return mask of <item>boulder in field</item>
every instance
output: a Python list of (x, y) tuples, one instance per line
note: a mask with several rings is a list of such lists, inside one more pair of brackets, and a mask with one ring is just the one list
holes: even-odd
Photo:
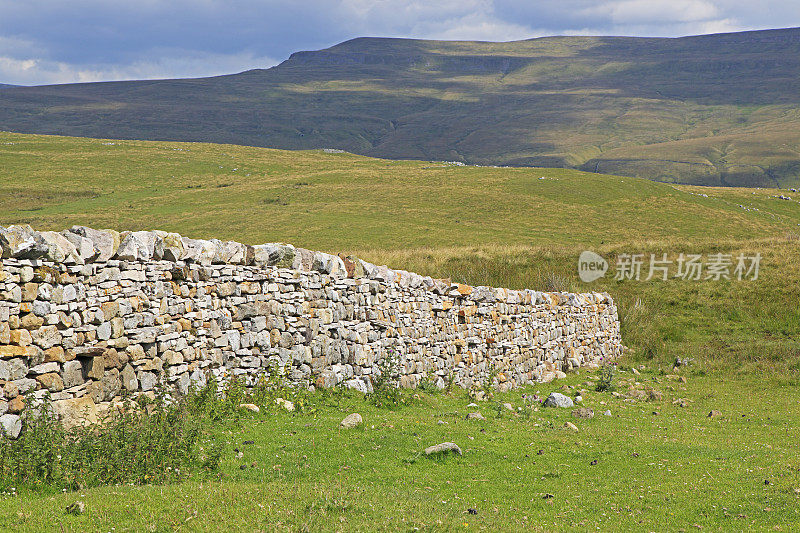
[(462, 451), (458, 445), (454, 443), (450, 442), (444, 442), (439, 444), (431, 446), (426, 448), (424, 452), (426, 456), (451, 454), (450, 453), (461, 456), (463, 455)]
[(363, 422), (362, 416), (358, 413), (351, 413), (343, 419), (340, 423), (340, 427), (347, 429), (351, 429), (360, 426)]
[(572, 399), (565, 395), (557, 392), (552, 392), (543, 403), (543, 407), (556, 407), (567, 408), (574, 407), (574, 403)]

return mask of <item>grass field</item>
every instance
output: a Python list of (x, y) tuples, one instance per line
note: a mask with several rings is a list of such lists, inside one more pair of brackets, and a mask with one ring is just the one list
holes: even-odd
[[(800, 464), (796, 461), (800, 422), (796, 381), (757, 378), (731, 379), (689, 374), (685, 385), (656, 371), (646, 371), (635, 379), (664, 393), (663, 401), (634, 402), (587, 389), (583, 402), (596, 412), (592, 420), (576, 420), (567, 409), (540, 409), (519, 417), (489, 401), (479, 406), (487, 421), (464, 420), (469, 411), (466, 393), (425, 395), (398, 410), (379, 409), (354, 396), (322, 402), (314, 414), (291, 414), (274, 410), (216, 426), (214, 431), (225, 445), (220, 479), (196, 479), (167, 486), (113, 486), (69, 492), (19, 490), (20, 496), (0, 496), (0, 530), (31, 531), (471, 531), (672, 531), (701, 529), (794, 531), (800, 524)], [(462, 448), (464, 456), (430, 459), (420, 454), (425, 447), (452, 440)], [(364, 425), (351, 431), (338, 428), (339, 421), (353, 410), (363, 414)], [(86, 503), (86, 514), (74, 517), (63, 510), (77, 499)], [(497, 396), (494, 400), (524, 406), (519, 393)], [(580, 389), (586, 374), (564, 380)], [(561, 382), (536, 388), (542, 395), (561, 386)], [(687, 408), (672, 405), (675, 398), (690, 399)], [(577, 433), (563, 427), (568, 420), (579, 426)], [(631, 373), (620, 373), (620, 379), (634, 382)], [(708, 418), (710, 410), (719, 410), (723, 416)]]
[[(395, 412), (376, 408), (355, 397), (321, 404), (315, 414), (268, 413), (213, 429), (227, 444), (221, 480), (191, 480), (180, 485), (101, 488), (66, 494), (20, 488), (20, 496), (0, 496), (0, 530), (187, 530), (377, 530), (525, 530), (679, 530), (698, 526), (728, 530), (798, 528), (798, 377), (800, 373), (800, 204), (775, 198), (781, 190), (678, 186), (569, 170), (457, 167), (427, 162), (379, 160), (318, 151), (291, 152), (224, 145), (96, 140), (0, 133), (0, 224), (27, 222), (38, 228), (61, 229), (76, 224), (119, 229), (164, 229), (195, 237), (233, 239), (252, 244), (277, 240), (331, 252), (349, 252), (377, 263), (470, 283), (555, 290), (606, 290), (618, 301), (627, 353), (621, 364), (648, 366), (639, 381), (665, 392), (662, 402), (633, 402), (589, 391), (584, 402), (598, 414), (573, 434), (562, 428), (570, 412), (542, 411), (518, 419), (483, 402), (487, 422), (464, 421), (468, 401), (463, 393), (426, 395)], [(595, 250), (612, 263), (622, 254), (762, 254), (758, 281), (616, 281), (607, 277), (587, 285), (577, 277), (577, 257), (585, 249)], [(466, 450), (463, 458), (434, 461), (414, 457), (423, 447), (450, 439)], [(686, 385), (666, 377), (676, 357), (693, 359)], [(367, 428), (343, 433), (336, 425), (352, 409), (364, 415)], [(62, 513), (77, 498), (87, 502), (88, 513), (77, 518)], [(520, 391), (497, 399), (521, 406)], [(234, 447), (245, 451), (246, 470), (234, 458)], [(571, 376), (565, 383), (580, 385), (588, 376)], [(689, 399), (686, 409), (671, 404), (676, 397)], [(538, 388), (542, 394), (561, 386), (560, 382)], [(712, 408), (723, 412), (722, 418), (706, 418)], [(608, 407), (614, 416), (599, 416)]]
[[(284, 241), (313, 249), (333, 251), (392, 250), (426, 247), (576, 245), (587, 247), (640, 241), (685, 241), (695, 244), (710, 244), (729, 239), (744, 240), (783, 236), (800, 231), (800, 204), (771, 198), (780, 192), (772, 189), (688, 189), (637, 179), (594, 174), (565, 169), (519, 169), (455, 166), (437, 163), (372, 159), (348, 154), (327, 154), (320, 151), (293, 152), (227, 145), (98, 140), (0, 133), (0, 222), (32, 222), (38, 227), (62, 229), (73, 224), (133, 229), (159, 228), (199, 238), (226, 238), (248, 243)], [(714, 190), (708, 198), (691, 193)], [(739, 204), (760, 209), (747, 212)]]

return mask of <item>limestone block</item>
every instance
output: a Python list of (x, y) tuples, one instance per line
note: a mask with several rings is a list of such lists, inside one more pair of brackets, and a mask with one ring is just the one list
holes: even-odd
[(93, 243), (90, 239), (67, 230), (61, 232), (61, 235), (72, 244), (79, 259), (78, 264), (84, 264), (94, 261), (99, 255)]
[(239, 265), (245, 264), (247, 256), (247, 251), (246, 246), (240, 243), (232, 241), (227, 241), (223, 242), (213, 239), (210, 241), (213, 242), (215, 246), (215, 253), (212, 263), (234, 264)]
[(132, 261), (147, 261), (153, 258), (157, 236), (156, 232), (140, 231), (128, 233), (123, 237), (116, 254), (116, 257), (121, 260)]
[(54, 362), (49, 362), (47, 363), (43, 363), (32, 367), (28, 369), (28, 373), (37, 375), (41, 374), (57, 372), (59, 371), (59, 364)]
[(105, 372), (105, 362), (103, 357), (93, 357), (93, 358), (82, 361), (84, 370), (84, 374), (87, 379), (101, 380)]
[(98, 230), (81, 226), (72, 226), (67, 232), (72, 233), (80, 237), (88, 239), (92, 244), (95, 255), (93, 261), (104, 263), (114, 257), (120, 244), (120, 235), (116, 231), (110, 230)]
[(51, 231), (46, 231), (39, 234), (42, 239), (46, 244), (47, 248), (47, 252), (41, 259), (51, 261), (58, 263), (75, 264), (84, 264), (84, 261), (73, 244), (69, 240), (59, 233)]
[(123, 369), (120, 375), (122, 386), (127, 390), (132, 392), (137, 390), (139, 387), (139, 383), (135, 372), (130, 364), (127, 364)]
[(157, 238), (154, 248), (154, 258), (158, 260), (162, 260), (176, 262), (185, 258), (187, 253), (182, 237), (176, 233), (164, 233)]
[(61, 374), (64, 385), (67, 388), (75, 387), (84, 383), (83, 372), (83, 368), (80, 362), (75, 360), (64, 363), (62, 372)]
[(340, 257), (322, 252), (315, 252), (312, 265), (312, 269), (321, 272), (337, 277), (345, 277), (347, 273), (344, 262)]
[(32, 339), (33, 343), (45, 350), (52, 348), (62, 341), (62, 336), (57, 327), (55, 326), (44, 326), (32, 332)]
[(280, 243), (270, 243), (253, 246), (254, 255), (253, 262), (256, 266), (275, 266), (281, 268), (291, 268), (294, 262), (296, 253), (294, 246)]
[(49, 373), (45, 374), (37, 375), (36, 380), (45, 388), (51, 392), (61, 392), (64, 388), (64, 383), (62, 379), (59, 374), (55, 373)]
[(102, 401), (109, 401), (118, 395), (121, 389), (120, 372), (115, 368), (110, 369), (105, 372), (101, 380)]
[(5, 414), (0, 417), (0, 433), (4, 436), (13, 439), (17, 439), (22, 429), (22, 421), (20, 416), (13, 414)]
[(6, 228), (0, 226), (0, 248), (3, 258), (37, 259), (45, 256), (48, 251), (48, 247), (43, 238), (28, 225), (13, 225)]
[(77, 398), (62, 400), (53, 402), (53, 410), (57, 417), (64, 427), (68, 429), (76, 426), (91, 425), (98, 423), (98, 412), (96, 404), (89, 395)]
[(140, 371), (137, 376), (139, 381), (141, 390), (144, 391), (150, 391), (154, 389), (157, 383), (157, 378), (155, 374), (151, 372)]

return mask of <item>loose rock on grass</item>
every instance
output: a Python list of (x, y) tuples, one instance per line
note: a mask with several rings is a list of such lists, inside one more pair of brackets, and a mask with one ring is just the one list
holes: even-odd
[(572, 411), (572, 416), (576, 418), (585, 419), (590, 419), (594, 417), (594, 412), (592, 408), (582, 407)]
[(66, 507), (66, 512), (70, 514), (77, 515), (83, 514), (85, 511), (85, 503), (81, 501), (77, 501)]
[(543, 405), (546, 407), (563, 407), (561, 408), (575, 407), (572, 399), (565, 395), (560, 393), (552, 392), (545, 401)]
[(275, 403), (280, 406), (284, 408), (286, 410), (291, 412), (295, 410), (293, 402), (285, 400), (286, 399), (280, 398), (276, 398)]
[(363, 420), (361, 415), (357, 413), (351, 413), (344, 418), (340, 423), (340, 427), (347, 429), (349, 429), (357, 427), (363, 423)]
[(451, 453), (456, 454), (462, 457), (462, 451), (458, 445), (454, 443), (450, 442), (445, 442), (426, 448), (424, 452), (426, 456), (427, 456)]

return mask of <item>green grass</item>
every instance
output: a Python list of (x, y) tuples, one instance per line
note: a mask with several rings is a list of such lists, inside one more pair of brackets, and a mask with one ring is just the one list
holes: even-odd
[[(317, 151), (292, 152), (227, 145), (102, 140), (0, 133), (0, 224), (27, 222), (38, 228), (59, 230), (75, 224), (124, 229), (162, 229), (193, 237), (230, 239), (251, 244), (279, 241), (333, 253), (354, 253), (373, 262), (473, 284), (559, 290), (607, 290), (619, 301), (625, 341), (635, 358), (668, 361), (688, 354), (735, 370), (800, 369), (800, 286), (787, 280), (800, 279), (796, 250), (800, 231), (800, 203), (773, 198), (781, 191), (766, 189), (680, 187), (641, 179), (592, 174), (566, 169), (521, 169), (456, 167), (426, 162), (378, 160), (347, 154), (328, 154)], [(763, 254), (761, 278), (754, 282), (616, 282), (608, 278), (586, 285), (577, 279), (577, 258), (584, 249), (592, 249), (613, 262), (620, 253), (668, 254), (673, 258), (680, 253)]]
[[(651, 368), (639, 380), (664, 392), (663, 402), (631, 402), (589, 391), (585, 400), (598, 416), (578, 423), (578, 434), (561, 429), (569, 412), (539, 410), (530, 417), (497, 416), (493, 404), (480, 405), (488, 422), (466, 422), (466, 393), (428, 395), (397, 411), (377, 408), (351, 395), (340, 400), (317, 398), (318, 412), (292, 415), (278, 411), (212, 425), (225, 444), (221, 481), (193, 480), (174, 485), (110, 486), (67, 493), (21, 488), (19, 497), (0, 496), (0, 529), (25, 531), (74, 530), (157, 531), (228, 530), (590, 530), (689, 530), (695, 525), (726, 530), (797, 529), (800, 478), (796, 461), (800, 367), (799, 205), (774, 198), (777, 189), (697, 188), (567, 170), (446, 167), (428, 162), (379, 160), (318, 151), (292, 152), (224, 145), (83, 139), (2, 133), (0, 137), (0, 224), (28, 222), (38, 228), (61, 229), (76, 224), (119, 229), (166, 229), (194, 237), (233, 239), (252, 244), (277, 240), (324, 251), (354, 253), (372, 262), (469, 283), (546, 290), (608, 291), (618, 303), (627, 353), (621, 363)], [(606, 278), (588, 285), (577, 279), (576, 260), (583, 249), (592, 249), (613, 262), (621, 253), (762, 253), (762, 268), (757, 281), (616, 281)], [(466, 450), (463, 458), (432, 461), (416, 456), (425, 446), (452, 439)], [(694, 359), (686, 385), (666, 377), (676, 357)], [(355, 409), (365, 417), (366, 427), (348, 433), (337, 429), (339, 420)], [(87, 513), (77, 517), (65, 514), (64, 507), (78, 499), (87, 502)], [(519, 391), (496, 399), (522, 405)], [(687, 409), (672, 405), (674, 398), (690, 399)], [(561, 383), (536, 387), (543, 394), (560, 387)], [(723, 412), (723, 418), (706, 418), (712, 408)], [(583, 383), (585, 373), (565, 383)], [(235, 461), (235, 447), (246, 455)], [(599, 416), (607, 407), (615, 416)]]
[(800, 205), (766, 197), (762, 190), (757, 197), (761, 211), (748, 212), (737, 206), (740, 201), (722, 201), (729, 193), (720, 189), (714, 198), (704, 198), (671, 186), (645, 180), (593, 174), (565, 169), (521, 169), (456, 167), (428, 162), (376, 160), (348, 154), (326, 154), (318, 151), (292, 152), (224, 145), (83, 139), (0, 133), (0, 223), (30, 222), (39, 227), (62, 229), (76, 223), (122, 229), (164, 229), (195, 237), (229, 238), (248, 243), (283, 241), (310, 248), (332, 251), (494, 245), (574, 245), (587, 246), (634, 241), (682, 239), (695, 243), (712, 243), (727, 239), (778, 236), (799, 231)]
[[(797, 461), (798, 417), (796, 383), (770, 378), (722, 379), (689, 372), (686, 385), (652, 370), (636, 378), (642, 384), (664, 392), (664, 400), (632, 402), (586, 387), (584, 403), (595, 410), (593, 420), (575, 420), (568, 410), (540, 409), (522, 417), (497, 409), (494, 402), (480, 403), (486, 422), (464, 420), (469, 400), (462, 391), (451, 395), (419, 393), (419, 399), (396, 411), (377, 408), (352, 395), (322, 401), (315, 414), (291, 414), (279, 411), (243, 416), (240, 423), (219, 423), (215, 431), (224, 444), (221, 481), (189, 481), (183, 484), (103, 487), (68, 493), (22, 491), (19, 496), (0, 496), (0, 528), (17, 531), (161, 531), (348, 530), (513, 531), (592, 530), (691, 530), (695, 526), (727, 530), (794, 530), (799, 526), (800, 473)], [(434, 460), (419, 455), (425, 447), (444, 441), (457, 442), (465, 455)], [(353, 410), (361, 413), (366, 424), (354, 430), (340, 430), (337, 423)], [(75, 500), (85, 501), (87, 512), (72, 517), (63, 510)], [(524, 406), (519, 393), (497, 396), (494, 400)], [(561, 382), (535, 388), (543, 395), (561, 386)], [(585, 374), (564, 381), (581, 388)], [(677, 397), (691, 400), (685, 409), (672, 404)], [(577, 423), (577, 434), (563, 427), (567, 420)], [(723, 417), (707, 418), (712, 408), (722, 412)], [(618, 373), (617, 381), (632, 378), (631, 373)], [(612, 417), (601, 415), (610, 408)]]

